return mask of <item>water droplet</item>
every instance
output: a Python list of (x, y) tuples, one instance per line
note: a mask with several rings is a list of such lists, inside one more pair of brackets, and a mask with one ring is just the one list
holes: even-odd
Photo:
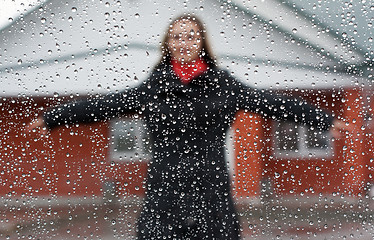
[(77, 10), (77, 8), (76, 7), (72, 7), (71, 11), (72, 9), (72, 12), (76, 12)]
[(135, 18), (139, 18), (140, 16), (139, 12), (138, 14), (137, 12), (135, 15)]
[(41, 22), (44, 23), (46, 22), (46, 18), (41, 18)]
[(295, 28), (293, 28), (292, 31), (293, 33), (297, 33), (297, 29)]

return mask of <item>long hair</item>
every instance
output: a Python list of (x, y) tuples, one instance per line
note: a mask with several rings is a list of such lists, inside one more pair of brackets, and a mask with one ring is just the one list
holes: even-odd
[(200, 33), (202, 44), (202, 49), (200, 55), (209, 65), (216, 65), (216, 59), (212, 52), (211, 47), (211, 46), (208, 39), (207, 38), (206, 30), (203, 23), (197, 16), (190, 14), (184, 14), (172, 20), (166, 32), (165, 33), (163, 40), (161, 44), (161, 51), (162, 55), (159, 63), (165, 63), (170, 62), (171, 58), (171, 55), (170, 51), (168, 47), (168, 42), (170, 35), (169, 33), (176, 22), (185, 21), (189, 21), (195, 23), (197, 27), (198, 26)]

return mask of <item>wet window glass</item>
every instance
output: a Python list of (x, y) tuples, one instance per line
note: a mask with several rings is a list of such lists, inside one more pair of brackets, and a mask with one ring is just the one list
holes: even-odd
[(95, 1), (51, 0), (3, 0), (0, 6), (0, 239), (103, 239), (208, 239), (233, 240), (246, 239), (373, 239), (374, 191), (374, 122), (373, 65), (374, 61), (373, 36), (374, 6), (371, 0), (187, 0), (100, 0)]

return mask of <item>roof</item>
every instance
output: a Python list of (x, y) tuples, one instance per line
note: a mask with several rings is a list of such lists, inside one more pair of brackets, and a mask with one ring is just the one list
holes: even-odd
[[(0, 81), (4, 87), (0, 95), (5, 96), (32, 96), (86, 94), (119, 90), (133, 86), (146, 79), (147, 75), (159, 58), (159, 44), (170, 19), (184, 12), (191, 12), (201, 17), (206, 23), (213, 47), (223, 68), (229, 68), (241, 81), (260, 88), (338, 88), (344, 86), (354, 86), (358, 82), (371, 85), (367, 78), (371, 71), (366, 68), (371, 64), (373, 51), (370, 38), (372, 34), (370, 6), (362, 1), (343, 8), (346, 4), (333, 1), (329, 4), (324, 2), (311, 0), (305, 1), (252, 0), (248, 1), (231, 0), (183, 1), (131, 1), (112, 3), (101, 1), (90, 2), (69, 0), (64, 2), (52, 0), (43, 4), (35, 10), (21, 17), (0, 32)], [(356, 8), (364, 10), (362, 16), (353, 18), (354, 13)], [(364, 30), (361, 26), (363, 20), (368, 27)], [(338, 21), (341, 15), (348, 16)]]
[(0, 29), (4, 29), (8, 27), (28, 13), (33, 11), (39, 6), (45, 3), (48, 0), (13, 0), (11, 1), (4, 0), (0, 1)]

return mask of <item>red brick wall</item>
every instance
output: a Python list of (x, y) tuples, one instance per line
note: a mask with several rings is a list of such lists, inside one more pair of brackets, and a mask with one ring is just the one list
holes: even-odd
[(286, 94), (298, 95), (310, 102), (332, 112), (337, 116), (343, 117), (349, 124), (355, 126), (353, 131), (334, 142), (336, 155), (326, 158), (280, 158), (274, 156), (271, 126), (271, 121), (264, 119), (260, 116), (249, 113), (240, 113), (233, 129), (240, 129), (235, 138), (237, 142), (235, 152), (238, 163), (236, 175), (237, 194), (242, 197), (248, 197), (259, 196), (261, 179), (270, 178), (276, 194), (307, 194), (332, 193), (350, 195), (357, 195), (364, 192), (364, 186), (369, 180), (369, 174), (374, 174), (373, 163), (369, 162), (373, 157), (371, 144), (373, 136), (362, 130), (363, 116), (362, 111), (364, 104), (361, 98), (363, 92), (359, 89), (348, 89), (336, 92), (328, 90), (298, 91), (282, 92)]
[[(66, 196), (70, 195), (81, 196), (101, 195), (104, 182), (114, 181), (120, 194), (144, 195), (144, 180), (147, 173), (147, 163), (116, 161), (112, 162), (108, 156), (108, 123), (100, 123), (68, 127), (63, 126), (55, 130), (47, 137), (41, 138), (35, 133), (25, 133), (24, 126), (44, 109), (57, 104), (67, 99), (43, 98), (3, 98), (0, 102), (0, 163), (0, 194), (10, 196), (30, 196), (49, 195)], [(373, 136), (371, 127), (361, 128), (364, 124), (362, 108), (366, 104), (361, 100), (362, 89), (350, 89), (338, 92), (313, 90), (306, 92), (294, 91), (290, 94), (297, 94), (311, 102), (332, 111), (337, 115), (344, 117), (349, 124), (355, 126), (353, 131), (341, 139), (335, 141), (335, 156), (324, 159), (282, 159), (273, 157), (271, 121), (263, 118), (258, 114), (239, 112), (233, 126), (234, 132), (236, 169), (234, 176), (236, 197), (258, 197), (260, 193), (260, 181), (264, 178), (270, 178), (277, 194), (314, 194), (325, 193), (352, 194), (356, 195), (362, 192), (365, 182), (373, 180), (374, 170), (372, 148)]]
[(0, 109), (0, 128), (1, 140), (0, 155), (1, 167), (0, 172), (1, 180), (0, 194), (12, 196), (56, 195), (60, 196), (75, 195), (82, 196), (101, 195), (104, 181), (115, 181), (120, 194), (144, 194), (143, 181), (146, 174), (147, 163), (123, 162), (110, 162), (108, 155), (108, 123), (100, 123), (68, 127), (64, 126), (52, 131), (48, 137), (41, 138), (37, 133), (27, 133), (24, 129), (25, 124), (35, 117), (41, 108), (55, 105), (59, 102), (54, 98), (16, 99), (2, 99)]

